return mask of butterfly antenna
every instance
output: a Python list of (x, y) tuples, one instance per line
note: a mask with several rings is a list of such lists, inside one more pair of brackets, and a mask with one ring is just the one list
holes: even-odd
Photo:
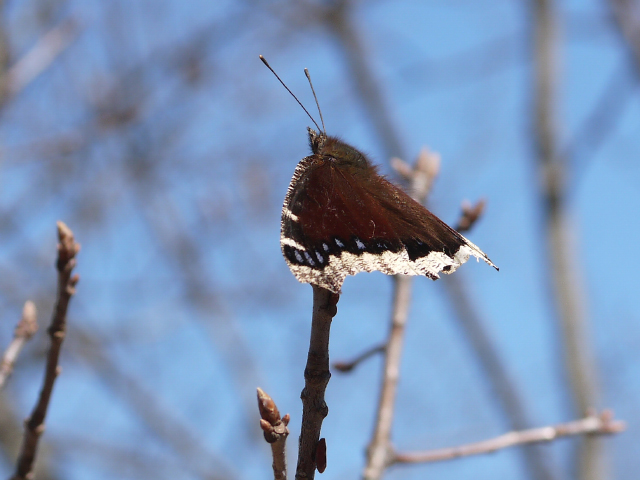
[[(258, 56), (265, 65), (275, 76), (284, 87), (291, 95), (297, 102), (319, 130), (321, 130), (318, 124), (299, 100), (281, 79), (273, 69), (262, 55)], [(322, 115), (321, 118), (322, 121)], [(314, 95), (315, 97), (315, 92)], [(324, 122), (323, 125), (324, 127)]]
[(314, 89), (308, 69), (305, 68), (304, 71), (306, 76), (308, 80), (315, 100), (319, 114), (323, 128), (323, 132), (326, 136), (326, 130), (322, 114), (316, 94)]

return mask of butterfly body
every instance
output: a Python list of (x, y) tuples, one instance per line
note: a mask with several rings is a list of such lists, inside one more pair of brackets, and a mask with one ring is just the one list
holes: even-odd
[(317, 285), (339, 294), (345, 277), (359, 272), (379, 270), (387, 274), (424, 275), (436, 280), (439, 272), (451, 273), (472, 255), (485, 261), (495, 267), (481, 250), (443, 222), (404, 192), (377, 173), (377, 169), (361, 152), (336, 138), (308, 129), (312, 155), (301, 160), (296, 168), (284, 201), (281, 228), (281, 246), (284, 257), (292, 272), (300, 282)]

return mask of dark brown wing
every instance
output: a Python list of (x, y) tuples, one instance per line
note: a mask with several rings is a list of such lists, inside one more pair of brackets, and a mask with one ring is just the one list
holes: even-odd
[(452, 272), (471, 255), (488, 260), (481, 251), (411, 198), (372, 170), (368, 171), (337, 167), (335, 162), (315, 155), (303, 159), (296, 169), (283, 206), (281, 240), (282, 251), (291, 270), (299, 281), (319, 285), (338, 294), (345, 277), (363, 271), (379, 270), (387, 274), (425, 275), (435, 279), (440, 271)]

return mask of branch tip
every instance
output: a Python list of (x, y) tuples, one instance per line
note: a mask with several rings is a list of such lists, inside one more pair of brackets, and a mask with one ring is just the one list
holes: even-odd
[(467, 200), (463, 201), (461, 207), (462, 213), (456, 229), (457, 231), (462, 232), (469, 231), (483, 214), (486, 206), (486, 199), (480, 199), (474, 206)]
[(14, 338), (23, 338), (27, 340), (31, 338), (38, 330), (37, 315), (37, 310), (35, 304), (29, 300), (25, 302), (21, 319), (17, 325), (14, 334)]

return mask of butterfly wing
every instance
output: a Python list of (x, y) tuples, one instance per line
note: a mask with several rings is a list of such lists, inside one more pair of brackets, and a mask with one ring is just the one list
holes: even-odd
[(425, 275), (436, 280), (440, 271), (451, 273), (471, 255), (488, 260), (481, 251), (398, 188), (376, 173), (337, 167), (334, 162), (314, 155), (304, 159), (298, 164), (285, 199), (282, 216), (281, 243), (283, 254), (291, 270), (299, 281), (318, 285), (339, 294), (344, 278), (362, 271), (378, 270), (388, 274)]
[(373, 175), (367, 185), (369, 192), (388, 214), (392, 227), (398, 234), (404, 246), (412, 266), (418, 273), (436, 279), (439, 272), (450, 273), (454, 271), (471, 256), (481, 259), (493, 267), (497, 268), (486, 255), (478, 247), (445, 223), (408, 195), (383, 177)]

